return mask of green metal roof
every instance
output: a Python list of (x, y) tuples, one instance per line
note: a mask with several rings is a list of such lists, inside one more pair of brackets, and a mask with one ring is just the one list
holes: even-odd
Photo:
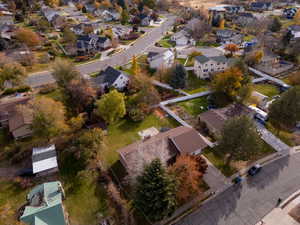
[(25, 207), (23, 214), (19, 219), (26, 223), (32, 225), (66, 225), (62, 204), (63, 192), (62, 186), (60, 182), (56, 181), (57, 182), (50, 182), (39, 185), (33, 188), (31, 192), (27, 195), (27, 199), (29, 203), (29, 205)]

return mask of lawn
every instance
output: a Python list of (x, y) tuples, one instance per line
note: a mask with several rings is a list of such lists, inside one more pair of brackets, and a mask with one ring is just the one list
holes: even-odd
[(108, 127), (108, 134), (106, 139), (108, 148), (106, 152), (104, 152), (103, 157), (106, 161), (108, 167), (109, 166), (116, 162), (119, 158), (116, 150), (128, 145), (140, 139), (139, 138), (138, 132), (151, 127), (155, 127), (159, 129), (163, 127), (173, 128), (179, 125), (173, 119), (167, 118), (158, 118), (156, 115), (152, 114), (147, 117), (141, 122), (134, 122), (124, 119), (123, 119), (116, 123)]
[(272, 97), (280, 94), (280, 90), (275, 86), (270, 84), (255, 84), (254, 86), (254, 90), (260, 93), (269, 97)]
[(270, 122), (269, 121), (266, 125), (267, 129), (281, 140), (281, 141), (290, 146), (295, 146), (299, 143), (295, 143), (295, 135), (293, 133), (283, 130), (279, 130), (274, 128)]
[(12, 181), (4, 180), (0, 179), (0, 225), (17, 224), (17, 219), (16, 214), (18, 209), (25, 203), (26, 203), (26, 194), (27, 194), (29, 190), (26, 190), (22, 189), (16, 184)]
[(84, 170), (84, 166), (81, 161), (76, 158), (73, 153), (62, 152), (60, 157), (61, 161), (60, 165), (61, 165), (60, 171), (61, 179), (63, 182), (64, 189), (66, 193), (66, 199), (64, 202), (66, 209), (69, 214), (71, 224), (90, 225), (94, 225), (98, 224), (97, 222), (99, 213), (106, 217), (108, 212), (107, 199), (106, 193), (103, 185), (98, 182), (98, 172), (90, 170)]
[[(234, 173), (238, 172), (238, 169), (234, 166), (233, 165), (238, 163), (234, 161), (233, 161), (230, 166), (226, 165), (225, 163), (224, 156), (216, 153), (213, 149), (208, 148), (203, 151), (203, 155), (217, 168), (227, 177), (229, 177), (233, 175)], [(268, 143), (263, 142), (263, 146), (261, 152), (257, 154), (253, 160), (243, 163), (244, 166), (246, 166), (258, 160), (276, 152), (272, 147), (267, 144)]]
[(248, 42), (253, 40), (254, 38), (254, 36), (252, 35), (248, 35), (244, 36), (244, 41)]
[(208, 104), (207, 98), (206, 96), (204, 97), (197, 98), (190, 100), (178, 103), (178, 105), (184, 108), (190, 115), (195, 116), (196, 116), (203, 112), (207, 110)]
[(196, 44), (196, 46), (203, 47), (203, 46), (218, 47), (222, 45), (218, 43), (204, 42), (198, 41)]
[(185, 88), (187, 89), (183, 90), (191, 94), (203, 91), (207, 91), (209, 88), (209, 84), (210, 82), (206, 80), (200, 79), (191, 71), (188, 71), (187, 87)]
[(59, 101), (63, 102), (64, 100), (64, 96), (61, 90), (57, 88), (56, 89), (46, 94), (40, 94), (40, 95), (48, 97), (54, 99), (55, 101)]
[(184, 65), (186, 61), (186, 59), (184, 58), (179, 58), (175, 59), (181, 64)]

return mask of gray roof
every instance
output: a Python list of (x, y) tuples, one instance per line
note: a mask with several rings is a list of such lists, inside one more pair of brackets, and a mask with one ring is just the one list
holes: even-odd
[(196, 56), (195, 58), (198, 62), (202, 64), (207, 62), (211, 59), (203, 55), (199, 55), (201, 56)]
[(108, 86), (114, 85), (113, 84), (118, 78), (121, 74), (125, 75), (126, 76), (124, 73), (109, 66), (104, 71), (100, 72), (99, 76), (98, 76), (92, 80), (96, 85), (107, 84), (108, 84)]
[(202, 55), (200, 56), (196, 56), (195, 58), (199, 63), (203, 64), (209, 61), (210, 60), (216, 61), (217, 62), (224, 63), (228, 62), (228, 59), (224, 56), (219, 56), (209, 57)]
[(213, 56), (215, 57), (211, 57), (209, 58), (217, 62), (221, 62), (224, 63), (228, 61), (228, 59), (224, 56)]

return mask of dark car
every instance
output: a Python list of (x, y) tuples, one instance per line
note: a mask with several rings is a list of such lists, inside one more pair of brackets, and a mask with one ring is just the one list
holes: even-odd
[(33, 172), (32, 168), (27, 168), (20, 170), (17, 174), (17, 176), (24, 177), (34, 177), (35, 175)]
[(261, 171), (262, 167), (260, 164), (257, 164), (253, 166), (248, 170), (248, 175), (253, 176), (257, 174)]

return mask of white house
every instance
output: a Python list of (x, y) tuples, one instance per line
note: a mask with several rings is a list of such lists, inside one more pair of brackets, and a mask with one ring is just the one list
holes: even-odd
[(171, 36), (170, 40), (176, 43), (177, 46), (194, 45), (195, 45), (196, 42), (195, 41), (186, 30), (182, 30), (178, 32), (177, 32)]
[(202, 79), (209, 79), (212, 74), (226, 70), (228, 67), (228, 59), (224, 56), (219, 56), (209, 57), (202, 55), (200, 56), (196, 56), (195, 59), (194, 67), (194, 71), (197, 76), (198, 77)]
[(38, 148), (33, 148), (32, 155), (32, 164), (33, 174), (42, 175), (53, 173), (58, 171), (58, 166), (55, 145), (50, 145), (50, 146)]
[(150, 68), (154, 69), (163, 68), (170, 68), (174, 63), (175, 58), (175, 54), (169, 49), (168, 49), (164, 51), (159, 53), (160, 52), (149, 52), (148, 55), (148, 63), (150, 64)]
[(93, 84), (98, 88), (102, 91), (104, 91), (109, 88), (113, 87), (121, 91), (125, 89), (128, 84), (129, 80), (129, 77), (123, 72), (115, 69), (109, 66), (109, 67), (106, 68), (106, 70), (102, 71), (96, 78), (92, 79)]

